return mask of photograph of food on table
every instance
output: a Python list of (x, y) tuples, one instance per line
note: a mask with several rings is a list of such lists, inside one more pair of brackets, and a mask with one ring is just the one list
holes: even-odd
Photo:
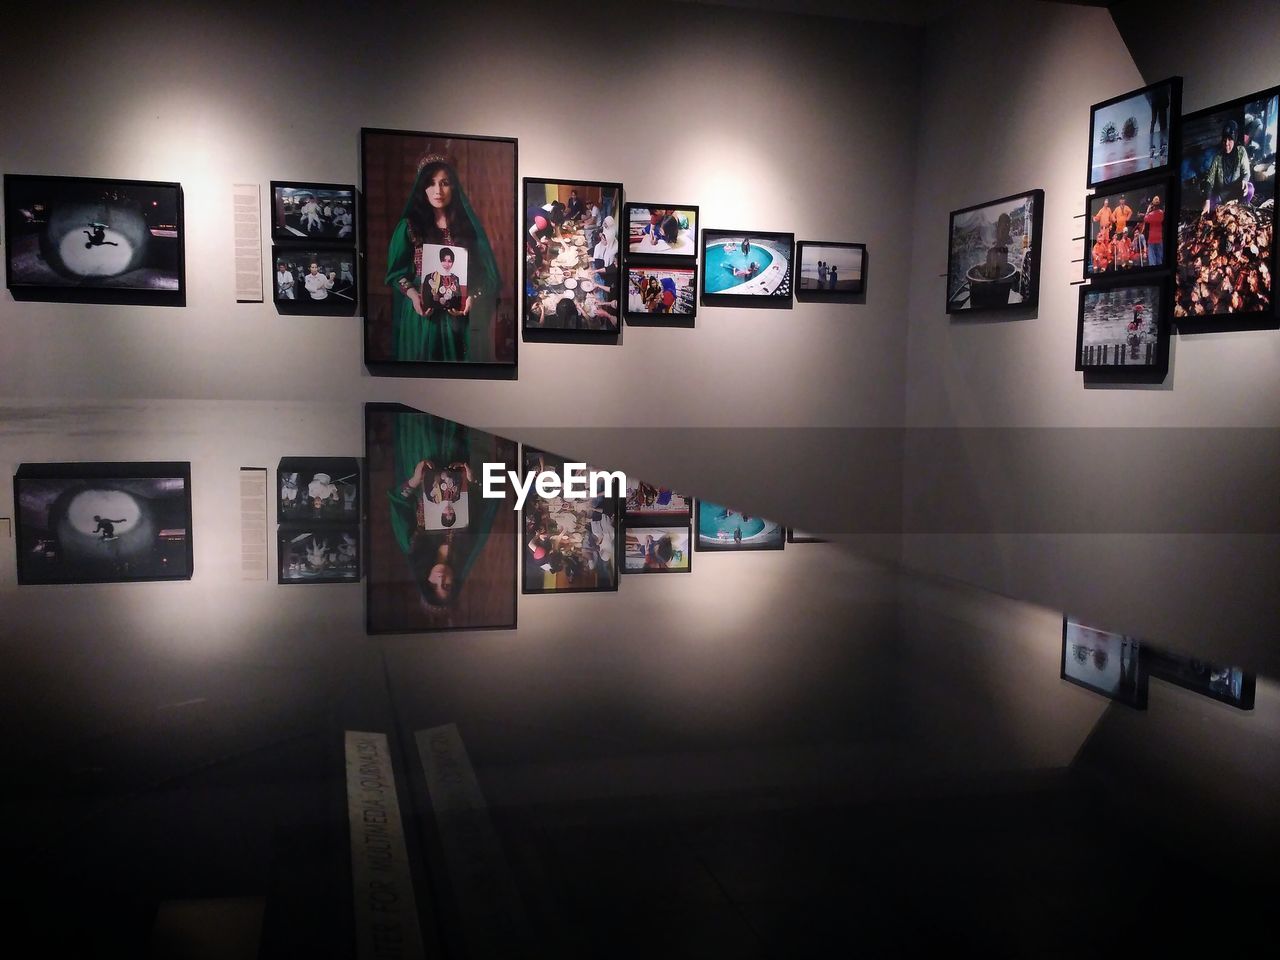
[(524, 235), (525, 265), (525, 329), (550, 329), (613, 333), (618, 331), (620, 272), (619, 218), (622, 184), (581, 181), (573, 183), (528, 179), (524, 183), (525, 208)]

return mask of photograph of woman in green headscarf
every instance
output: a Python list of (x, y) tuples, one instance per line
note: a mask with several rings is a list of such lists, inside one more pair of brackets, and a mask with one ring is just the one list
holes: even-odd
[(370, 277), (366, 318), (366, 360), (372, 363), (512, 364), (515, 360), (514, 290), (513, 279), (514, 227), (510, 213), (514, 201), (516, 141), (363, 129), (362, 134), (363, 186), (367, 210), (364, 242)]

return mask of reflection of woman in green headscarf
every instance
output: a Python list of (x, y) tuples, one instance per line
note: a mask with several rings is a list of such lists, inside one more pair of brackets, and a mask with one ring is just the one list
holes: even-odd
[[(386, 282), (393, 290), (393, 339), (396, 359), (406, 361), (468, 361), (470, 326), (490, 331), (501, 281), (489, 241), (459, 182), (452, 161), (439, 153), (422, 157), (415, 182), (389, 244)], [(431, 290), (424, 288), (422, 263), (424, 243), (467, 250), (467, 275), (461, 302), (443, 305), (433, 299)]]

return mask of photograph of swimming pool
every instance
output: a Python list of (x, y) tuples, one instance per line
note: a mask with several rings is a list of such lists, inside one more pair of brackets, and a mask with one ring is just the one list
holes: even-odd
[(788, 308), (792, 305), (792, 266), (794, 243), (794, 234), (753, 231), (729, 231), (708, 229), (703, 231), (702, 246), (703, 261), (702, 304), (707, 305), (749, 305)]
[(698, 535), (697, 550), (747, 551), (752, 550), (782, 550), (785, 546), (785, 528), (774, 522), (745, 514), (735, 509), (707, 501), (699, 500), (696, 505)]

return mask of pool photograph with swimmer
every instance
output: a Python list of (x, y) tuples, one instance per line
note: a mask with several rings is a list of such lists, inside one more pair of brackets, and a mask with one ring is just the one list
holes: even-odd
[(698, 535), (697, 550), (726, 551), (780, 550), (785, 547), (785, 528), (775, 522), (747, 514), (733, 508), (700, 499), (696, 505)]
[(707, 230), (703, 231), (702, 251), (703, 259), (702, 301), (704, 305), (752, 305), (783, 308), (790, 308), (792, 304), (792, 266), (794, 243), (794, 234), (756, 231)]
[(954, 211), (950, 214), (946, 314), (975, 311), (994, 311), (1034, 305), (1038, 301), (1039, 279), (1038, 263), (1044, 203), (1044, 190), (1034, 190)]
[(15, 298), (63, 301), (180, 304), (184, 289), (182, 189), (175, 183), (15, 175), (4, 176), (5, 221), (7, 246), (7, 283)]

